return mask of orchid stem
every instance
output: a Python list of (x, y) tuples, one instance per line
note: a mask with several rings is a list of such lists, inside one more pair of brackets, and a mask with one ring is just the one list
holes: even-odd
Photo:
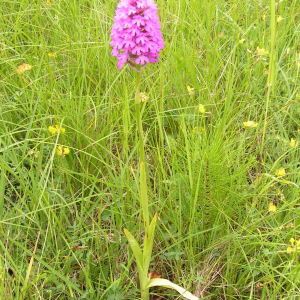
[(263, 158), (264, 145), (266, 132), (267, 121), (269, 104), (270, 100), (271, 89), (274, 90), (275, 60), (275, 50), (276, 34), (276, 30), (275, 9), (275, 0), (270, 0), (271, 22), (271, 50), (269, 64), (268, 76), (267, 83), (267, 96), (265, 108), (265, 114), (263, 130), (262, 137), (262, 141), (260, 155), (260, 165), (262, 164)]
[[(149, 237), (149, 212), (148, 207), (147, 188), (145, 164), (144, 138), (140, 108), (140, 89), (141, 73), (136, 71), (136, 81), (135, 100), (136, 120), (138, 133), (139, 143), (139, 154), (140, 162), (139, 160), (140, 170), (140, 200), (141, 208), (143, 216), (143, 223), (145, 232), (144, 243), (145, 248), (146, 241)], [(149, 264), (144, 262), (143, 268), (144, 270), (143, 274), (139, 274), (141, 293), (141, 300), (149, 300), (149, 288), (147, 288), (148, 282), (148, 274)], [(144, 247), (144, 252), (146, 251)]]
[(136, 73), (136, 84), (135, 97), (135, 101), (136, 119), (138, 132), (139, 138), (139, 151), (140, 163), (145, 161), (144, 145), (143, 132), (141, 116), (140, 109), (140, 89), (141, 73), (137, 72)]

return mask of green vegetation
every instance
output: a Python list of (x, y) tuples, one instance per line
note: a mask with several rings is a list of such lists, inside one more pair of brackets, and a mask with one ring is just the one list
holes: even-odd
[[(166, 46), (161, 55), (160, 62), (146, 67), (142, 74), (140, 88), (149, 98), (141, 107), (145, 140), (151, 220), (157, 210), (158, 218), (150, 269), (200, 297), (207, 299), (300, 299), (299, 255), (300, 225), (299, 161), (300, 102), (300, 0), (280, 1), (275, 6), (276, 33), (273, 70), (269, 68), (271, 48), (271, 13), (269, 1), (213, 0), (156, 0)], [(117, 60), (111, 56), (110, 32), (117, 0), (42, 0), (32, 1), (0, 0), (0, 169), (0, 299), (103, 299), (112, 300), (139, 299), (136, 264), (123, 231), (125, 227), (142, 243), (139, 195), (137, 154), (139, 149), (134, 102), (135, 83), (134, 72), (127, 67), (120, 71), (116, 66)], [(178, 292), (154, 287), (151, 292), (166, 299), (176, 299)]]

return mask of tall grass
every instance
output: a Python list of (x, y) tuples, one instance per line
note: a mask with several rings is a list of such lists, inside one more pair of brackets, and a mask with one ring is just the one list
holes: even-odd
[[(290, 238), (299, 239), (299, 148), (289, 146), (291, 137), (299, 141), (299, 41), (299, 0), (283, 1), (276, 4), (276, 18), (280, 15), (284, 19), (276, 24), (276, 33), (274, 78), (267, 115), (262, 160), (260, 154), (262, 144), (271, 42), (269, 1), (227, 1), (157, 0), (166, 47), (158, 64), (149, 66), (144, 71), (140, 88), (150, 96), (142, 108), (143, 128), (146, 138), (145, 151), (149, 167), (149, 183), (153, 207), (151, 211), (159, 211), (161, 228), (157, 230), (151, 269), (188, 289), (198, 296), (214, 299), (299, 299), (299, 253), (287, 253)], [(135, 86), (134, 73), (128, 68), (117, 70), (116, 61), (110, 54), (109, 37), (116, 1), (75, 1), (71, 0), (7, 1), (1, 0), (0, 33), (0, 168), (0, 296), (4, 299), (139, 299), (135, 285), (137, 274), (122, 228), (138, 233), (141, 227), (136, 174), (138, 163), (135, 157), (138, 150), (135, 124), (134, 95)], [(164, 299), (173, 299), (178, 295), (168, 290), (155, 290)], [(23, 63), (31, 64), (32, 69), (19, 76), (15, 70)], [(57, 124), (67, 130), (52, 136), (47, 127)], [(64, 157), (56, 155), (58, 145), (69, 147), (70, 153)], [(257, 122), (257, 128), (244, 128), (242, 123), (249, 120)], [(285, 167), (287, 175), (276, 178), (275, 170)], [(267, 55), (256, 54), (257, 47), (269, 50)], [(272, 213), (267, 210), (272, 201), (278, 210)], [(205, 114), (199, 112), (199, 104), (204, 104)], [(194, 94), (188, 94), (187, 85), (194, 89)]]

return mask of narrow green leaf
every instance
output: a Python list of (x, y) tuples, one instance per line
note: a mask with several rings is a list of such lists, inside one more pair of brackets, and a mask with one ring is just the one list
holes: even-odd
[(148, 288), (156, 286), (160, 286), (168, 288), (177, 290), (184, 298), (191, 300), (197, 300), (201, 299), (197, 297), (192, 294), (181, 287), (175, 284), (168, 280), (160, 278), (150, 279), (149, 283), (147, 287)]
[[(2, 222), (3, 216), (4, 198), (6, 182), (7, 181), (6, 174), (6, 170), (3, 168), (1, 168), (0, 179), (0, 219)], [(7, 163), (5, 162), (6, 159), (5, 148), (3, 151), (3, 164)], [(0, 145), (1, 147), (3, 143), (0, 139)]]
[(149, 226), (149, 235), (148, 239), (145, 235), (144, 242), (144, 252), (143, 250), (144, 266), (148, 267), (147, 268), (147, 274), (148, 272), (148, 268), (150, 263), (153, 245), (155, 229), (156, 224), (158, 216), (157, 211), (154, 217)]
[(128, 230), (124, 228), (124, 232), (126, 237), (133, 252), (134, 256), (136, 259), (137, 264), (139, 271), (140, 272), (144, 273), (143, 262), (143, 254), (138, 244), (138, 243), (131, 233)]

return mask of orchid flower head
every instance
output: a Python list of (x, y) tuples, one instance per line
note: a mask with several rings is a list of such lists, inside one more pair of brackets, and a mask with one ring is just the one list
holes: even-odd
[(118, 3), (114, 18), (114, 23), (112, 27), (111, 36), (112, 40), (110, 44), (113, 48), (112, 55), (117, 57), (118, 61), (117, 67), (121, 70), (125, 64), (128, 63), (130, 67), (139, 72), (149, 63), (154, 63), (158, 61), (160, 50), (164, 48), (164, 43), (160, 28), (159, 18), (157, 12), (157, 6), (153, 0), (122, 0)]

